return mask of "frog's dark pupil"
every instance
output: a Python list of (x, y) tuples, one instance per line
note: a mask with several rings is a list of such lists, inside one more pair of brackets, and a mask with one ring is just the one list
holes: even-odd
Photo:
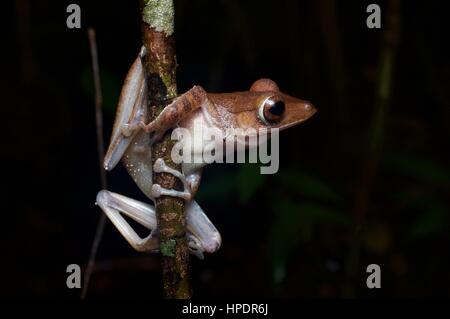
[(283, 101), (279, 101), (274, 104), (274, 105), (269, 108), (269, 112), (272, 114), (277, 116), (283, 114), (283, 113), (285, 110), (285, 103)]

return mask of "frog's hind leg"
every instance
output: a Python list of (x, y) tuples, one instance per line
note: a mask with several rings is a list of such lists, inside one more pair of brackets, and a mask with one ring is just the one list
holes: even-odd
[(191, 201), (186, 208), (188, 237), (189, 241), (189, 246), (191, 253), (196, 255), (198, 258), (203, 259), (203, 252), (213, 253), (219, 249), (221, 244), (221, 235), (198, 204), (194, 201)]
[[(157, 225), (154, 206), (135, 200), (122, 195), (105, 190), (101, 190), (97, 195), (97, 203), (115, 226), (132, 247), (138, 251), (144, 252), (151, 251), (157, 251), (159, 242), (157, 237), (155, 236), (155, 232)], [(122, 213), (126, 215), (145, 227), (151, 230), (150, 234), (146, 238), (141, 238), (129, 224), (121, 214)]]
[(131, 67), (124, 82), (117, 107), (116, 116), (109, 146), (104, 159), (104, 166), (107, 171), (113, 169), (120, 160), (130, 145), (140, 128), (139, 124), (146, 116), (146, 107), (147, 87), (144, 75), (142, 60), (146, 50), (142, 49), (141, 52)]
[[(105, 190), (101, 190), (97, 195), (97, 203), (120, 232), (134, 249), (141, 252), (156, 252), (159, 248), (159, 242), (156, 217), (154, 206), (144, 203), (122, 195)], [(190, 253), (196, 255), (198, 258), (203, 259), (203, 252), (211, 253), (219, 249), (221, 242), (220, 234), (196, 202), (191, 201), (186, 208), (187, 220), (187, 236)], [(123, 214), (131, 218), (151, 231), (147, 237), (141, 238), (129, 224), (122, 215)]]

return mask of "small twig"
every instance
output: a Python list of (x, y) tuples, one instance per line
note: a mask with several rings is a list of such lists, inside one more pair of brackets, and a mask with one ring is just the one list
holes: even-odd
[[(97, 137), (97, 147), (101, 181), (101, 185), (102, 189), (107, 189), (107, 183), (106, 174), (103, 165), (104, 148), (103, 133), (102, 99), (101, 83), (99, 70), (95, 30), (92, 28), (88, 28), (88, 33), (92, 62), (95, 92), (96, 133)], [(90, 255), (85, 274), (81, 295), (81, 299), (85, 299), (87, 292), (90, 280), (95, 264), (95, 260), (100, 242), (103, 234), (106, 220), (105, 214), (101, 214), (97, 226), (93, 243), (91, 248)]]
[(34, 58), (31, 42), (31, 22), (30, 15), (31, 9), (29, 0), (16, 0), (16, 10), (18, 42), (20, 48), (19, 52), (20, 66), (20, 72), (22, 84), (29, 85), (38, 77), (37, 73), (38, 71), (36, 62)]
[(317, 1), (316, 6), (320, 19), (322, 36), (328, 59), (331, 81), (333, 88), (333, 95), (335, 99), (337, 108), (337, 119), (339, 131), (339, 142), (342, 146), (348, 143), (348, 136), (343, 135), (349, 130), (345, 129), (350, 125), (349, 120), (349, 103), (347, 69), (348, 70), (344, 56), (344, 52), (342, 44), (342, 31), (340, 27), (338, 16), (337, 4), (337, 0), (329, 0), (327, 1)]
[(392, 82), (395, 66), (395, 61), (400, 35), (400, 24), (401, 20), (400, 7), (401, 0), (389, 1), (387, 20), (383, 35), (380, 53), (380, 63), (379, 76), (374, 108), (374, 113), (368, 133), (368, 143), (365, 157), (362, 165), (359, 186), (356, 191), (354, 212), (355, 226), (347, 260), (347, 271), (351, 284), (346, 288), (345, 297), (353, 297), (355, 293), (353, 282), (358, 271), (363, 229), (368, 212), (372, 194), (375, 184), (384, 140), (384, 136), (388, 119), (392, 89)]

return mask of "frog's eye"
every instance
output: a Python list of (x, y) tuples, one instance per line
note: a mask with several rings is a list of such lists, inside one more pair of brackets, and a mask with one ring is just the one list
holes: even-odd
[(262, 122), (268, 125), (275, 123), (280, 121), (285, 111), (285, 105), (284, 101), (280, 98), (275, 96), (271, 96), (266, 99), (262, 104), (259, 109), (258, 115)]

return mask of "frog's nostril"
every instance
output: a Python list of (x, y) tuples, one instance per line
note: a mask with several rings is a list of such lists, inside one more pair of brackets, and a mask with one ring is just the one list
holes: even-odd
[(318, 110), (310, 103), (305, 103), (304, 105), (304, 109), (308, 112), (312, 114), (313, 114)]

